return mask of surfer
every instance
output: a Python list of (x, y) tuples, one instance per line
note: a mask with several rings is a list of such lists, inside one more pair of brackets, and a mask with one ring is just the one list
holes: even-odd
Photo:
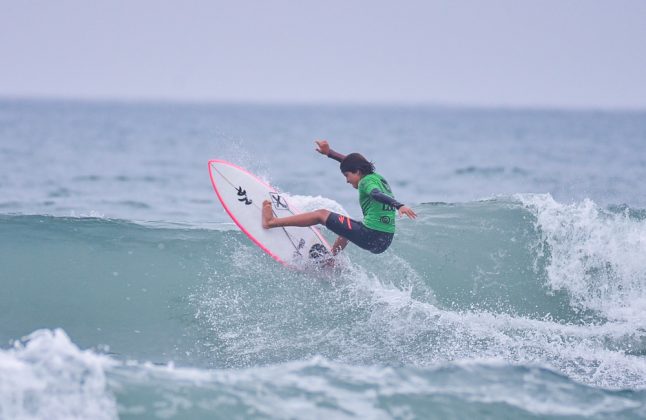
[(266, 229), (288, 226), (308, 227), (318, 224), (322, 224), (339, 236), (332, 247), (332, 253), (336, 255), (347, 246), (348, 242), (352, 242), (362, 248), (376, 254), (384, 252), (391, 244), (395, 230), (395, 221), (396, 211), (401, 216), (405, 215), (414, 220), (417, 215), (412, 209), (395, 200), (389, 184), (382, 176), (375, 172), (374, 164), (358, 153), (352, 153), (346, 156), (331, 149), (328, 142), (324, 140), (315, 141), (317, 147), (316, 151), (333, 159), (340, 162), (340, 168), (348, 183), (359, 190), (359, 198), (363, 216), (363, 222), (323, 209), (288, 217), (278, 218), (274, 216), (270, 200), (263, 201), (262, 218), (262, 226)]

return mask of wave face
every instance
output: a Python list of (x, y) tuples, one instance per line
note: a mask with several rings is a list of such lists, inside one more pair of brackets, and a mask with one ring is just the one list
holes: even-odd
[[(565, 205), (546, 195), (518, 195), (513, 197), (459, 204), (436, 203), (420, 205), (418, 222), (400, 221), (394, 246), (378, 257), (349, 246), (344, 264), (334, 272), (297, 272), (283, 269), (228, 223), (206, 229), (176, 225), (143, 225), (121, 220), (14, 215), (0, 215), (0, 278), (8, 293), (0, 293), (0, 341), (6, 343), (31, 331), (38, 331), (0, 352), (0, 417), (37, 417), (40, 409), (64, 403), (62, 395), (69, 395), (72, 412), (62, 411), (59, 417), (93, 417), (94, 410), (108, 417), (287, 417), (298, 411), (305, 417), (414, 417), (430, 412), (455, 417), (510, 415), (514, 417), (557, 416), (644, 417), (646, 381), (646, 262), (646, 212), (625, 207), (601, 208), (589, 200)], [(300, 197), (302, 209), (315, 198)]]

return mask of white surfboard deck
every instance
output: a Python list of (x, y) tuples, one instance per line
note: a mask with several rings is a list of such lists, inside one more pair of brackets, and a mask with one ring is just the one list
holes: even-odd
[(271, 200), (274, 215), (278, 217), (286, 217), (301, 213), (290, 204), (288, 198), (250, 172), (232, 163), (222, 160), (210, 160), (208, 164), (212, 185), (223, 207), (235, 223), (254, 243), (280, 263), (293, 268), (301, 268), (311, 264), (322, 251), (327, 255), (323, 258), (328, 258), (331, 247), (324, 238), (316, 227), (287, 227), (268, 229), (264, 229), (261, 222), (262, 204), (264, 200)]

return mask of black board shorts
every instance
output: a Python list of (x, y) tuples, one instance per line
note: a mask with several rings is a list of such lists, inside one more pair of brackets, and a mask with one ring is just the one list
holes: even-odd
[(349, 218), (349, 217), (330, 212), (325, 224), (326, 227), (338, 235), (347, 239), (358, 246), (375, 254), (383, 253), (389, 247), (392, 242), (394, 235), (393, 233), (382, 232), (368, 228), (361, 222)]

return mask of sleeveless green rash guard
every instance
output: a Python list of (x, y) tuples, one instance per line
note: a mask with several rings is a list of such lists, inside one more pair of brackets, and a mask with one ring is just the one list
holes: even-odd
[(380, 203), (370, 196), (371, 191), (377, 189), (384, 194), (390, 197), (394, 197), (387, 181), (380, 175), (376, 173), (372, 173), (363, 177), (360, 181), (358, 185), (360, 204), (364, 218), (363, 223), (367, 228), (383, 232), (391, 233), (395, 233), (395, 221), (396, 211), (394, 207), (388, 204)]

